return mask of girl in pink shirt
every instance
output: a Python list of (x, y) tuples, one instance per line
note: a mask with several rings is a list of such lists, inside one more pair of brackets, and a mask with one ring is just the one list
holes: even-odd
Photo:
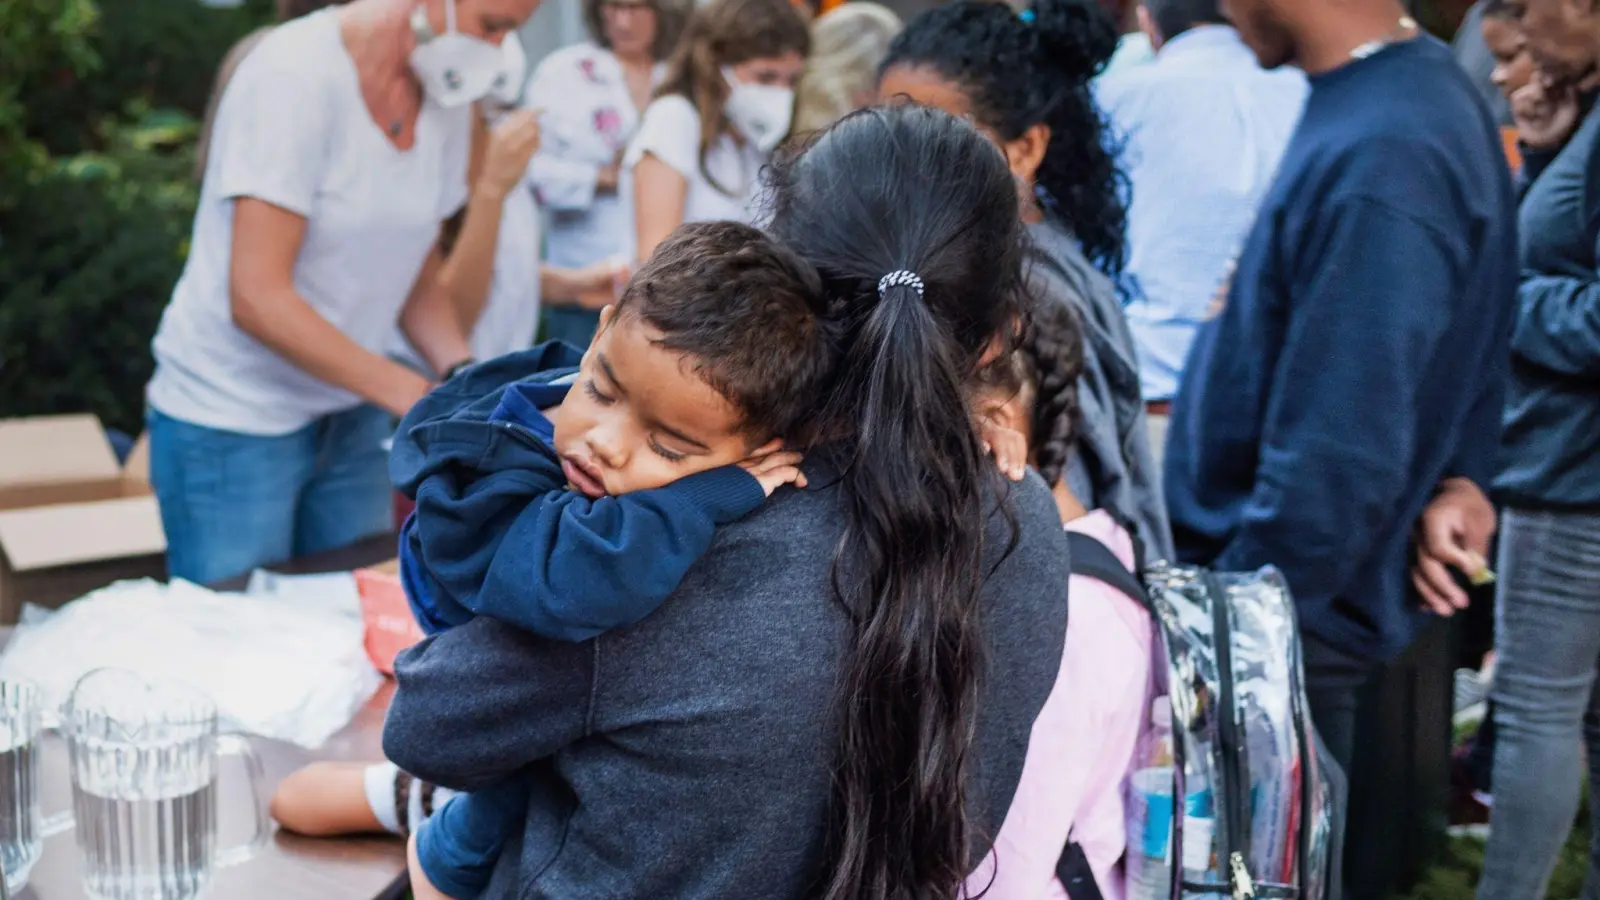
[[(1080, 887), (1075, 897), (1058, 881), (1057, 866), (1069, 841), (1081, 846), (1103, 900), (1122, 900), (1125, 894), (1122, 860), (1126, 844), (1124, 796), (1140, 737), (1148, 728), (1153, 695), (1151, 619), (1137, 600), (1095, 579), (1074, 575), (1070, 582), (1071, 610), (1060, 671), (1054, 688), (1033, 727), (1020, 785), (990, 854), (967, 880), (965, 896), (987, 900), (1036, 900), (1091, 897)], [(1035, 298), (1028, 302), (1022, 341), (1014, 354), (1012, 370), (980, 398), (985, 437), (1003, 470), (1019, 471), (1023, 460), (1035, 466), (1054, 489), (1066, 528), (1103, 542), (1131, 572), (1137, 558), (1132, 537), (1109, 511), (1087, 512), (1067, 488), (1061, 475), (1072, 449), (1083, 348), (1081, 329), (1072, 310), (1053, 298)]]

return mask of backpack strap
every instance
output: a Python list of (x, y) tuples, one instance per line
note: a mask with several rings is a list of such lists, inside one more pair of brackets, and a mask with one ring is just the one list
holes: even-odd
[[(1113, 551), (1098, 539), (1081, 533), (1068, 531), (1071, 574), (1095, 579), (1123, 593), (1147, 610), (1152, 610), (1151, 602), (1139, 577), (1125, 567)], [(1102, 895), (1094, 878), (1090, 864), (1081, 845), (1070, 837), (1055, 870), (1058, 879), (1072, 900), (1102, 900)]]
[(1103, 896), (1096, 881), (1089, 861), (1081, 845), (1074, 841), (1069, 843), (1057, 867), (1057, 878), (1071, 900), (1103, 900)]
[(1152, 608), (1151, 603), (1141, 579), (1124, 566), (1113, 551), (1102, 542), (1088, 535), (1069, 531), (1067, 535), (1069, 543), (1071, 572), (1075, 575), (1096, 579), (1125, 594), (1149, 612)]

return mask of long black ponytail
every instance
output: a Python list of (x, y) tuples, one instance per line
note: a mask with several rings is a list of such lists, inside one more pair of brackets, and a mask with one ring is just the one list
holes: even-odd
[(928, 68), (966, 94), (976, 121), (1009, 142), (1039, 123), (1049, 126), (1052, 137), (1035, 177), (1043, 210), (1076, 235), (1086, 255), (1109, 275), (1119, 274), (1124, 262), (1128, 181), (1116, 162), (1120, 142), (1108, 130), (1092, 95), (1091, 79), (1104, 69), (1116, 49), (1119, 36), (1116, 23), (1097, 0), (1037, 0), (1022, 13), (994, 0), (955, 0), (918, 15), (893, 42), (881, 71), (897, 67)]
[(1022, 240), (1010, 170), (995, 149), (973, 126), (935, 110), (907, 106), (853, 114), (774, 167), (772, 231), (820, 270), (840, 335), (842, 363), (822, 413), (822, 433), (844, 448), (843, 490), (849, 519), (835, 559), (834, 585), (854, 625), (854, 642), (844, 662), (838, 691), (840, 715), (826, 865), (817, 892), (825, 900), (951, 900), (975, 861), (967, 793), (983, 653), (979, 593), (984, 572), (986, 523), (999, 487), (995, 466), (985, 459), (975, 435), (965, 387), (996, 340), (1009, 344), (1020, 287)]

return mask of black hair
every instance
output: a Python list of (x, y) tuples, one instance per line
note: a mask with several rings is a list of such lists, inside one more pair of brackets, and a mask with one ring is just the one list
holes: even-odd
[(837, 689), (839, 715), (825, 864), (815, 896), (827, 900), (954, 900), (973, 859), (968, 790), (983, 650), (979, 597), (985, 562), (986, 524), (1003, 487), (978, 444), (965, 388), (997, 337), (1009, 349), (1024, 250), (1013, 179), (1001, 154), (974, 126), (934, 109), (905, 105), (856, 112), (825, 131), (807, 147), (781, 156), (772, 168), (773, 232), (819, 269), (839, 333), (841, 360), (820, 415), (844, 460), (841, 478), (847, 522), (834, 560), (833, 586), (852, 623), (853, 643), (845, 656)]
[(1141, 0), (1148, 11), (1163, 41), (1168, 41), (1197, 26), (1226, 22), (1220, 11), (1218, 0)]
[(732, 222), (702, 222), (683, 225), (670, 234), (638, 270), (614, 308), (615, 319), (634, 314), (662, 334), (654, 344), (689, 357), (697, 375), (738, 409), (743, 417), (742, 431), (762, 443), (773, 437), (788, 437), (810, 417), (833, 363), (820, 279), (814, 267), (755, 227)]
[(1033, 396), (1029, 413), (1030, 449), (1033, 463), (1048, 485), (1056, 485), (1064, 475), (1077, 432), (1079, 411), (1078, 382), (1084, 367), (1084, 344), (1083, 329), (1074, 308), (1059, 299), (1036, 291), (1026, 296), (1021, 337), (1016, 355), (1020, 378)]
[(1118, 146), (1104, 123), (1089, 86), (1093, 77), (1102, 71), (1116, 49), (1119, 37), (1117, 26), (1096, 0), (1040, 0), (1022, 13), (992, 0), (957, 0), (917, 16), (894, 41), (880, 72), (899, 67), (927, 67), (963, 91), (978, 122), (1010, 142), (1038, 123), (1050, 127), (1050, 143), (1036, 176), (1045, 210), (1076, 236), (1087, 256), (1108, 274), (1117, 275), (1124, 263), (1127, 178), (1117, 165)]

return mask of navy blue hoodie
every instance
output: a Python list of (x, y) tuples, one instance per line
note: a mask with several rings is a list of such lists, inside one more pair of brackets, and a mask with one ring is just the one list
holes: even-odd
[(1517, 280), (1514, 196), (1498, 135), (1486, 108), (1442, 44), (1423, 36), (1312, 78), (1307, 106), (1240, 258), (1224, 308), (1198, 334), (1175, 402), (1165, 469), (1166, 490), (1180, 558), (1226, 570), (1280, 567), (1293, 590), (1305, 630), (1358, 659), (1388, 659), (1407, 648), (1426, 619), (1407, 578), (1413, 527), (1442, 479), (1461, 475), (1486, 488), (1494, 478)]
[(416, 618), (430, 634), (485, 616), (548, 638), (578, 642), (644, 618), (678, 587), (686, 572), (708, 550), (717, 527), (740, 520), (766, 499), (757, 479), (735, 466), (695, 474), (657, 489), (592, 499), (568, 487), (551, 442), (551, 427), (541, 411), (559, 405), (575, 375), (582, 353), (565, 344), (551, 343), (476, 365), (429, 393), (401, 421), (390, 459), (391, 476), (398, 489), (417, 504), (403, 529), (400, 544), (401, 575)]

